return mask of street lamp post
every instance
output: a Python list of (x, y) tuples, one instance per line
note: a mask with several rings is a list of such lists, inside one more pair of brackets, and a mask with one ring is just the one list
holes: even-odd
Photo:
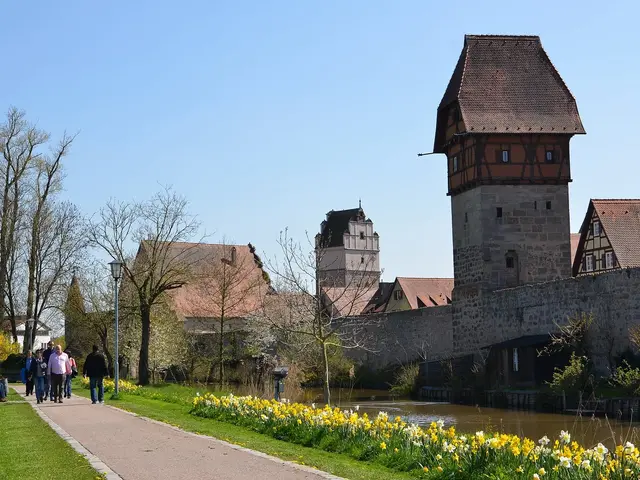
[(114, 280), (114, 291), (115, 303), (114, 307), (115, 313), (115, 347), (114, 370), (114, 381), (115, 385), (114, 394), (118, 396), (119, 390), (119, 323), (118, 300), (118, 281), (121, 277), (123, 261), (115, 260), (110, 263), (111, 273)]

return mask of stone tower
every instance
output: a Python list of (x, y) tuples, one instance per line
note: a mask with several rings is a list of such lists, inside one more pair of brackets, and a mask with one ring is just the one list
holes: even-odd
[(379, 249), (379, 236), (374, 230), (373, 222), (367, 218), (360, 204), (358, 208), (336, 211), (332, 210), (326, 214), (326, 220), (321, 223), (320, 233), (316, 235), (317, 276), (320, 286), (329, 287), (354, 287), (362, 285), (378, 285), (380, 278)]
[(574, 134), (585, 134), (574, 98), (548, 57), (537, 36), (486, 36), (466, 35), (462, 52), (438, 109), (434, 148), (434, 152), (446, 154), (448, 161), (448, 194), (451, 198), (455, 280), (454, 299), (471, 300), (481, 292), (530, 283), (547, 281), (571, 276), (571, 259), (568, 185), (571, 181), (569, 141)]

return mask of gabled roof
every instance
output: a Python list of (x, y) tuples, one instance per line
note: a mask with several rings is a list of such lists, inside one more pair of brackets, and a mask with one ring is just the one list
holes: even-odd
[(573, 265), (576, 254), (581, 236), (580, 233), (571, 233), (570, 235), (571, 249), (571, 264)]
[(384, 312), (385, 309), (394, 287), (395, 282), (380, 282), (378, 289), (363, 310), (361, 314), (367, 314)]
[(345, 245), (343, 235), (349, 228), (349, 222), (354, 221), (360, 221), (371, 222), (371, 220), (367, 219), (363, 209), (361, 207), (357, 208), (337, 211), (332, 210), (326, 214), (326, 220), (321, 223), (321, 231), (319, 235), (321, 248), (328, 248), (341, 246)]
[[(15, 317), (16, 331), (24, 333), (25, 329), (25, 324), (27, 319), (26, 315), (18, 315)], [(11, 324), (9, 318), (5, 317), (4, 321), (0, 327), (0, 331), (7, 333), (11, 332)], [(38, 327), (37, 331), (46, 334), (51, 331), (49, 326), (42, 321), (38, 321)]]
[(598, 216), (603, 231), (611, 244), (620, 267), (624, 268), (640, 266), (640, 199), (591, 199), (580, 230), (580, 240), (573, 266), (573, 272), (576, 276), (579, 269), (585, 242), (589, 233), (589, 225), (594, 213)]
[(365, 313), (365, 309), (379, 289), (377, 284), (370, 287), (365, 286), (337, 287), (323, 288), (322, 291), (324, 299), (325, 307), (333, 317), (346, 317), (357, 316)]
[(457, 101), (467, 133), (512, 133), (585, 134), (574, 98), (545, 52), (538, 36), (474, 35), (465, 35), (463, 50), (439, 106), (434, 145), (434, 152), (443, 152), (447, 123), (448, 107)]
[[(245, 317), (262, 307), (263, 299), (270, 287), (258, 260), (249, 245), (237, 245), (176, 242), (170, 246), (169, 257), (188, 260), (191, 271), (190, 280), (184, 286), (166, 292), (171, 302), (171, 307), (180, 318), (220, 318), (223, 305), (224, 304), (226, 318)], [(230, 262), (235, 250), (235, 265)]]
[(421, 278), (397, 277), (396, 281), (404, 293), (412, 309), (420, 308), (423, 306), (428, 307), (446, 305), (451, 303), (451, 299), (454, 282), (454, 278)]

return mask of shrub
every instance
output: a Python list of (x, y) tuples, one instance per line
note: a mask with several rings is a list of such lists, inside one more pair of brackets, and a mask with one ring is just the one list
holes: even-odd
[(610, 383), (614, 386), (622, 388), (626, 394), (632, 396), (640, 394), (640, 368), (632, 368), (626, 360), (623, 360), (621, 365), (617, 367), (610, 381)]
[(417, 387), (417, 382), (419, 374), (419, 366), (416, 362), (412, 364), (403, 365), (396, 373), (396, 376), (394, 381), (389, 392), (400, 395), (409, 395), (415, 391)]
[(9, 355), (14, 354), (19, 354), (21, 351), (21, 346), (17, 343), (12, 342), (10, 337), (4, 334), (0, 334), (0, 362), (5, 361)]
[(586, 389), (590, 382), (590, 376), (588, 370), (588, 358), (581, 356), (577, 356), (573, 351), (568, 364), (563, 368), (556, 367), (554, 372), (552, 381), (548, 383), (550, 388), (554, 393), (562, 393), (563, 391), (569, 393), (577, 393)]

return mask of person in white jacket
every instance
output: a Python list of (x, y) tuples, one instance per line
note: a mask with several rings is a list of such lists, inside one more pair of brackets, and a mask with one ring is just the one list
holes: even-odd
[(50, 356), (48, 364), (48, 374), (51, 379), (52, 388), (51, 390), (53, 397), (52, 399), (54, 403), (63, 403), (63, 387), (66, 375), (71, 375), (71, 368), (68, 356), (62, 350), (61, 345), (56, 345), (55, 350)]

